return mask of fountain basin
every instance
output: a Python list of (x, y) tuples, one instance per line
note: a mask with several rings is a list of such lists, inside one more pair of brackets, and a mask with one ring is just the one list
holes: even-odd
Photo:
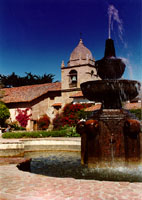
[(121, 59), (114, 57), (107, 57), (109, 58), (104, 58), (100, 60), (96, 61), (95, 67), (97, 71), (97, 73), (101, 79), (116, 79), (121, 78), (121, 77), (123, 74), (125, 69), (125, 65)]
[(97, 71), (97, 75), (102, 79), (116, 79), (121, 78), (121, 77), (123, 74), (125, 69), (125, 65), (122, 59), (116, 57), (114, 43), (112, 39), (108, 39), (106, 40), (105, 49), (104, 58), (103, 58), (100, 60), (96, 61), (95, 67)]
[(91, 101), (100, 102), (102, 103), (103, 108), (108, 109), (120, 109), (122, 106), (122, 102), (125, 101), (134, 99), (138, 94), (140, 90), (140, 84), (138, 81), (130, 80), (97, 80), (95, 81), (88, 81), (81, 84), (81, 89), (83, 93), (84, 96)]

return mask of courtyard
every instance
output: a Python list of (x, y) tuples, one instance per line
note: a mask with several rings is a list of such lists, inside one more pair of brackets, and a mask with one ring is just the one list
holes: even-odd
[[(31, 172), (22, 171), (17, 168), (17, 164), (27, 160), (23, 157), (6, 157), (0, 159), (0, 200), (91, 200), (89, 199), (100, 200), (142, 200), (142, 183), (118, 182), (101, 181), (91, 180), (84, 180), (69, 178), (59, 178), (51, 177), (30, 173)], [(10, 145), (12, 140), (7, 140), (4, 142)], [(4, 139), (1, 139), (0, 142), (2, 145)], [(63, 137), (59, 144), (63, 143)], [(13, 139), (14, 140), (16, 144), (16, 139)]]

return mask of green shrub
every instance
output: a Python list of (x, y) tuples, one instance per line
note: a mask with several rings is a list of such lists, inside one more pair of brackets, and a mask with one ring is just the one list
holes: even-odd
[(86, 119), (93, 113), (90, 111), (86, 111), (83, 109), (77, 112), (79, 119)]
[(13, 130), (26, 130), (26, 128), (19, 125), (18, 121), (12, 121), (14, 122), (10, 122), (9, 124)]
[(141, 120), (141, 109), (132, 109), (129, 111), (137, 117), (135, 118), (139, 118), (137, 119)]
[(7, 132), (2, 134), (2, 137), (5, 138), (35, 138), (50, 137), (77, 137), (81, 136), (77, 133), (76, 132), (76, 128), (74, 127), (67, 127), (65, 128), (60, 130), (52, 131), (39, 131), (25, 132), (27, 131), (19, 132)]
[(20, 131), (25, 130), (26, 130), (26, 128), (19, 126), (13, 128), (16, 130), (22, 130)]
[(79, 137), (80, 136), (76, 131), (76, 127), (69, 127), (66, 131), (67, 138), (68, 137)]
[(9, 110), (6, 105), (2, 102), (0, 102), (0, 126), (4, 126), (6, 119), (8, 119), (10, 117), (10, 113)]

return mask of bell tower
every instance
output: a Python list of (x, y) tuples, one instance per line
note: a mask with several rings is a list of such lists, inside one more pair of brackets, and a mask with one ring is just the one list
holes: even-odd
[(68, 98), (72, 95), (73, 95), (79, 91), (81, 91), (80, 86), (81, 83), (86, 81), (89, 80), (94, 80), (98, 79), (96, 75), (95, 63), (95, 59), (94, 59), (90, 50), (86, 47), (85, 46), (82, 39), (81, 38), (77, 46), (76, 47), (72, 52), (70, 56), (70, 58), (67, 64), (67, 66), (65, 66), (64, 62), (62, 62), (61, 67), (61, 75), (62, 93), (63, 99), (66, 98), (70, 99), (67, 101), (71, 101), (71, 98)]

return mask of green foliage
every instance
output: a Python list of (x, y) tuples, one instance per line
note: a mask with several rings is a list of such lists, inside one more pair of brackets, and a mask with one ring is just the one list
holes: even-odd
[(76, 127), (67, 127), (66, 132), (67, 137), (79, 137), (80, 136), (76, 131)]
[(4, 126), (4, 124), (7, 118), (8, 119), (10, 117), (10, 113), (9, 110), (6, 105), (2, 102), (0, 102), (0, 125), (3, 126)]
[(51, 74), (45, 74), (42, 76), (36, 75), (31, 73), (27, 73), (26, 71), (26, 76), (22, 77), (21, 77), (17, 75), (13, 72), (13, 73), (7, 76), (3, 75), (0, 75), (0, 81), (4, 88), (5, 87), (16, 87), (28, 85), (40, 84), (47, 83), (52, 83), (55, 75)]
[(5, 123), (9, 125), (10, 125), (12, 131), (13, 130), (25, 130), (27, 129), (19, 125), (18, 121), (12, 121), (8, 119), (8, 121), (7, 119)]
[(5, 138), (35, 138), (50, 137), (79, 137), (80, 135), (76, 133), (76, 128), (74, 127), (66, 127), (66, 128), (56, 131), (39, 131), (25, 132), (27, 131), (19, 132), (7, 132), (2, 134), (2, 137)]
[(10, 127), (13, 128), (15, 130), (25, 130), (27, 129), (21, 126), (14, 125)]
[(140, 121), (141, 119), (141, 109), (131, 109), (130, 112), (136, 116)]
[(90, 111), (84, 111), (84, 109), (81, 110), (77, 112), (79, 113), (77, 113), (80, 120), (81, 119), (86, 119), (93, 113)]

